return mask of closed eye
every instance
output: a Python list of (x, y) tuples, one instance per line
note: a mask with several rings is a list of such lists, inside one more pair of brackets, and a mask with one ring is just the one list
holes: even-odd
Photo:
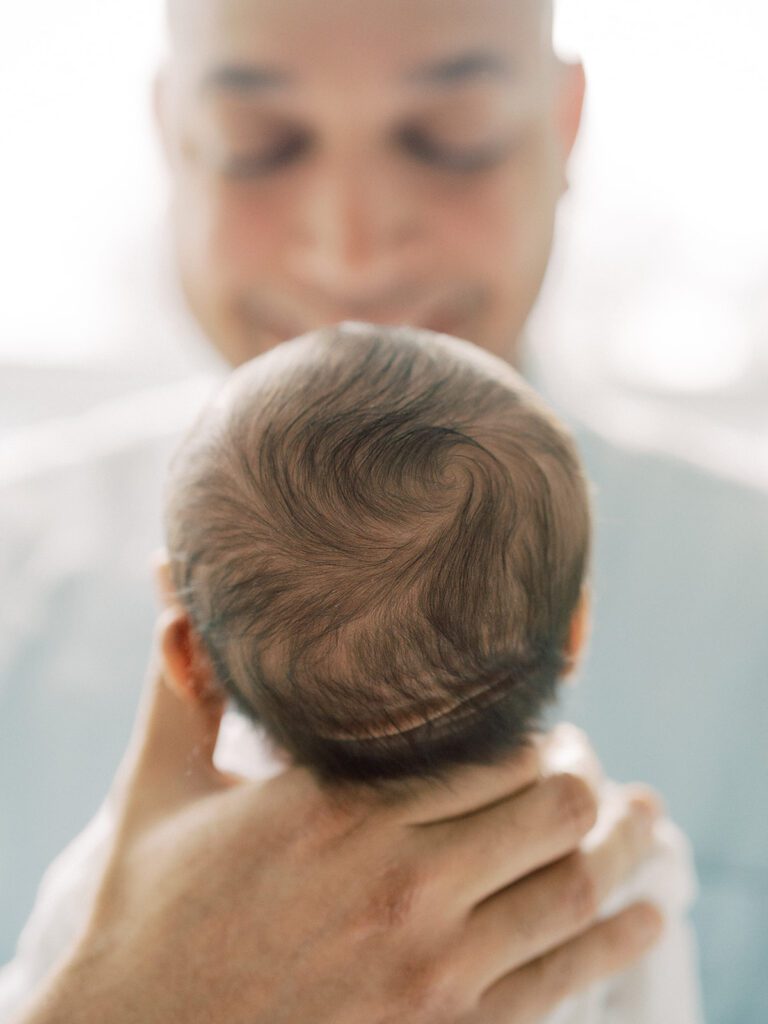
[(420, 128), (411, 126), (401, 129), (397, 134), (397, 143), (407, 154), (422, 163), (442, 170), (464, 173), (478, 172), (490, 169), (499, 164), (509, 155), (513, 147), (510, 140), (499, 141), (495, 140), (490, 143), (460, 146), (447, 144), (432, 137)]
[(222, 161), (222, 171), (228, 177), (236, 179), (245, 179), (265, 176), (294, 164), (304, 157), (312, 147), (312, 138), (308, 132), (292, 130), (268, 145), (251, 150), (226, 155)]

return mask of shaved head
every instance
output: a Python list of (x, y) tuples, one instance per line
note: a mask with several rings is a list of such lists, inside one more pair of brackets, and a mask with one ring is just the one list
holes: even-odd
[[(167, 21), (172, 33), (189, 23), (190, 19), (197, 17), (207, 8), (226, 6), (234, 10), (238, 8), (245, 10), (263, 1), (261, 0), (166, 0)], [(540, 11), (542, 17), (551, 25), (553, 14), (554, 0), (502, 0), (511, 5), (532, 5)], [(322, 4), (324, 0), (315, 0), (318, 4)], [(284, 4), (291, 0), (282, 0)], [(327, 6), (327, 0), (324, 5)]]
[(221, 684), (293, 757), (326, 777), (372, 780), (436, 773), (462, 761), (483, 760), (522, 744), (549, 700), (563, 668), (567, 634), (581, 592), (590, 539), (587, 493), (571, 441), (512, 369), (468, 345), (425, 332), (356, 326), (319, 332), (279, 348), (239, 370), (178, 453), (171, 472), (167, 511), (168, 543), (175, 586), (211, 657)]

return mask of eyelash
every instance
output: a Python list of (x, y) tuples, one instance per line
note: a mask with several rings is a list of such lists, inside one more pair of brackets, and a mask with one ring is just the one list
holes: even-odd
[(496, 144), (490, 146), (462, 149), (454, 149), (437, 144), (415, 128), (405, 128), (398, 133), (398, 142), (408, 154), (423, 162), (448, 171), (463, 173), (472, 173), (490, 169), (501, 161), (506, 153), (506, 147)]
[[(500, 163), (506, 154), (508, 147), (496, 145), (464, 150), (453, 149), (436, 144), (416, 128), (404, 128), (395, 137), (397, 143), (405, 153), (423, 164), (449, 172), (470, 174), (487, 170)], [(250, 179), (268, 176), (295, 163), (309, 152), (312, 146), (312, 139), (308, 134), (297, 132), (288, 136), (264, 155), (245, 154), (232, 157), (225, 163), (224, 170), (226, 176), (235, 179)]]
[(298, 132), (287, 136), (264, 155), (257, 155), (247, 154), (235, 156), (226, 161), (224, 172), (229, 178), (242, 179), (266, 176), (291, 164), (306, 154), (311, 147), (311, 140), (308, 134)]

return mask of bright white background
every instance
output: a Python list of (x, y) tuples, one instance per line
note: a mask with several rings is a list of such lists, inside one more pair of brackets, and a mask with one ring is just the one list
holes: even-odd
[[(571, 195), (564, 205), (557, 252), (532, 333), (560, 400), (629, 440), (658, 444), (768, 485), (768, 10), (765, 0), (561, 0), (557, 32), (562, 50), (581, 52), (588, 68), (590, 95), (585, 128), (573, 167)], [(174, 297), (164, 218), (165, 185), (150, 116), (152, 75), (162, 50), (162, 0), (116, 4), (95, 0), (27, 0), (0, 8), (0, 431), (49, 415), (72, 411), (113, 392), (182, 371), (190, 358), (180, 350), (181, 317)]]

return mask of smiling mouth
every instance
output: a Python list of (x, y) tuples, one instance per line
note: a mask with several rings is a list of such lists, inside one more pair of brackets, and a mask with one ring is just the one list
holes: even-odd
[(444, 295), (411, 303), (400, 308), (372, 307), (357, 310), (353, 318), (360, 321), (390, 326), (408, 326), (448, 334), (460, 334), (478, 312), (482, 304), (480, 295), (475, 292), (465, 292), (449, 296)]

